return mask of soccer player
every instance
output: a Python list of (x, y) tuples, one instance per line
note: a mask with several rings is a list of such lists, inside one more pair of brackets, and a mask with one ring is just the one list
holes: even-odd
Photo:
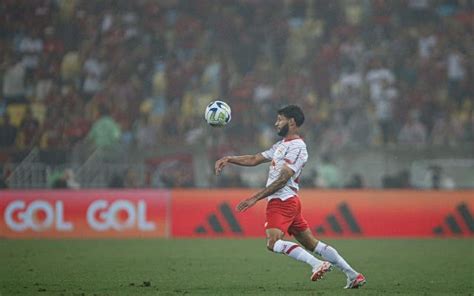
[[(243, 166), (254, 166), (271, 161), (266, 187), (251, 197), (240, 202), (237, 206), (237, 212), (244, 212), (262, 199), (267, 198), (266, 217), (265, 225), (267, 240), (267, 248), (271, 251), (284, 254), (299, 261), (309, 264), (312, 268), (311, 280), (316, 281), (322, 278), (325, 273), (331, 270), (333, 264), (347, 275), (347, 284), (344, 288), (357, 288), (365, 284), (365, 277), (353, 269), (339, 253), (332, 247), (316, 239), (313, 235), (301, 212), (301, 205), (297, 192), (299, 188), (298, 179), (308, 158), (306, 145), (299, 135), (299, 127), (304, 123), (304, 114), (298, 106), (290, 105), (278, 110), (275, 125), (278, 135), (284, 138), (274, 144), (269, 150), (253, 155), (227, 156), (215, 161), (215, 172), (217, 176), (228, 163)], [(285, 233), (293, 235), (297, 241), (309, 251), (307, 251), (294, 242), (283, 240)], [(320, 255), (325, 261), (318, 260), (312, 253)]]

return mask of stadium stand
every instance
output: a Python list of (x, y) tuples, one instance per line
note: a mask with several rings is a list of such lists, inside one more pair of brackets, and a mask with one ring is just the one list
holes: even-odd
[[(13, 180), (15, 170), (25, 168), (24, 159), (34, 148), (44, 152), (37, 157), (46, 169), (41, 173), (45, 176), (59, 163), (64, 168), (73, 168), (79, 178), (82, 172), (93, 171), (102, 175), (103, 182), (82, 185), (106, 186), (117, 173), (110, 169), (106, 172), (92, 170), (98, 156), (105, 163), (120, 159), (123, 163), (118, 173), (131, 175), (126, 163), (138, 162), (148, 168), (140, 168), (140, 180), (132, 186), (210, 186), (206, 178), (182, 173), (205, 161), (176, 156), (180, 165), (167, 161), (150, 163), (150, 159), (176, 153), (192, 154), (197, 158), (214, 159), (219, 155), (254, 145), (263, 149), (275, 139), (272, 123), (276, 107), (289, 103), (299, 104), (306, 110), (305, 137), (314, 147), (313, 160), (331, 152), (343, 168), (352, 165), (338, 156), (344, 151), (375, 150), (386, 160), (392, 151), (408, 154), (414, 149), (421, 152), (417, 160), (436, 159), (436, 149), (448, 149), (438, 158), (473, 158), (474, 128), (474, 6), (472, 1), (382, 1), (261, 0), (217, 1), (140, 0), (98, 1), (5, 0), (0, 3), (0, 74), (2, 85), (0, 100), (0, 157), (4, 180), (19, 187), (47, 187), (46, 177), (42, 177), (32, 185), (28, 178)], [(233, 107), (232, 124), (223, 131), (210, 131), (203, 124), (202, 113), (207, 103), (214, 98), (223, 98)], [(466, 173), (473, 178), (458, 180), (461, 187), (474, 187), (474, 173), (453, 160), (445, 172)], [(391, 175), (408, 169), (413, 159), (407, 158), (402, 167), (373, 166), (375, 170)], [(369, 164), (362, 156), (353, 171), (344, 169), (347, 181)], [(229, 172), (235, 180), (227, 183), (252, 186), (240, 172)], [(363, 176), (371, 187), (383, 186), (383, 181), (374, 179), (378, 173)], [(158, 170), (172, 166), (175, 178), (171, 181)], [(104, 149), (104, 133), (109, 137)]]

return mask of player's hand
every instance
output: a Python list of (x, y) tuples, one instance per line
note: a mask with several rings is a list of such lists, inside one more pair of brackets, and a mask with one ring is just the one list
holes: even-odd
[(219, 175), (224, 167), (228, 164), (229, 158), (230, 157), (224, 157), (216, 161), (215, 166), (215, 174), (218, 175)]
[(241, 202), (237, 205), (236, 210), (239, 212), (243, 212), (245, 211), (254, 205), (255, 205), (258, 200), (254, 197), (249, 198)]

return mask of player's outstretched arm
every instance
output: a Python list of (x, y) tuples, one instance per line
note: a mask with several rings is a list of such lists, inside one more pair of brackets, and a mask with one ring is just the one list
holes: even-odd
[(242, 212), (246, 210), (251, 207), (260, 200), (271, 195), (280, 189), (284, 187), (290, 178), (294, 175), (294, 171), (288, 167), (289, 166), (284, 165), (281, 170), (279, 177), (273, 182), (268, 186), (253, 196), (239, 203), (236, 208), (238, 212)]
[(253, 155), (231, 156), (227, 156), (220, 159), (216, 161), (215, 166), (215, 175), (219, 175), (223, 168), (229, 163), (230, 163), (242, 166), (255, 166), (265, 162), (267, 162), (271, 160), (265, 158), (261, 153)]

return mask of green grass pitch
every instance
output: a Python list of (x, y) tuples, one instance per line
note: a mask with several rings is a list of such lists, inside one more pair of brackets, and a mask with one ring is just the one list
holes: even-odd
[(0, 240), (0, 295), (224, 295), (446, 295), (474, 295), (474, 239), (388, 240), (327, 240), (357, 269), (365, 274), (368, 283), (361, 290), (344, 290), (345, 276), (336, 268), (321, 281), (310, 282), (310, 267), (283, 255), (272, 254), (266, 250), (264, 239), (154, 240), (139, 240)]

